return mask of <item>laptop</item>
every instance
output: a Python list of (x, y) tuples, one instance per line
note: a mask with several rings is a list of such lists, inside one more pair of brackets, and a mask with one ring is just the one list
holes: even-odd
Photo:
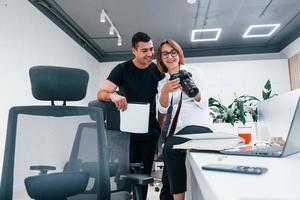
[(248, 145), (220, 151), (222, 154), (237, 155), (255, 156), (270, 157), (284, 157), (300, 152), (300, 89), (298, 89), (264, 101), (260, 102), (258, 106), (258, 115), (257, 130), (257, 134), (260, 139), (265, 139), (269, 138), (273, 136), (280, 136), (287, 139), (286, 140), (283, 146), (275, 145), (252, 146)]

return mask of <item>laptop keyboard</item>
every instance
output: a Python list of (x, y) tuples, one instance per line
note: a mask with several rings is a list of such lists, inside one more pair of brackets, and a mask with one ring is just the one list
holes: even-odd
[(229, 149), (221, 151), (221, 153), (225, 154), (236, 155), (243, 155), (262, 156), (280, 156), (282, 153), (283, 147), (281, 146), (255, 146), (247, 145), (249, 146), (244, 146), (237, 148)]

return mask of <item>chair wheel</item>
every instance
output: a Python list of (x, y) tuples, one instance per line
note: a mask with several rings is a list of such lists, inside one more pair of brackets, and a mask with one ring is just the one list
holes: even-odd
[(158, 192), (160, 190), (159, 187), (155, 187), (155, 191)]

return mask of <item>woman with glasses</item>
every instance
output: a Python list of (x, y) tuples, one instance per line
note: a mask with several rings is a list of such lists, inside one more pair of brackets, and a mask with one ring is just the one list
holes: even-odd
[[(184, 63), (184, 56), (183, 51), (179, 44), (172, 40), (167, 40), (162, 42), (158, 50), (157, 57), (157, 65), (159, 70), (165, 74), (165, 78), (158, 83), (158, 108), (160, 115), (164, 116), (163, 134), (165, 134), (165, 142), (163, 148), (163, 157), (165, 165), (163, 173), (163, 187), (161, 191), (160, 198), (162, 200), (169, 200), (173, 199), (178, 200), (184, 200), (186, 188), (186, 176), (185, 161), (186, 153), (184, 150), (172, 149), (173, 145), (182, 143), (189, 140), (175, 135), (185, 134), (202, 133), (212, 132), (210, 128), (212, 121), (209, 114), (208, 101), (205, 95), (203, 79), (199, 70), (190, 69), (183, 65)], [(187, 90), (193, 87), (191, 86), (199, 88), (192, 91), (193, 95), (188, 94)], [(182, 75), (182, 70), (186, 70), (185, 73), (193, 77)], [(191, 79), (189, 80), (185, 80), (190, 86), (183, 85), (184, 79)]]

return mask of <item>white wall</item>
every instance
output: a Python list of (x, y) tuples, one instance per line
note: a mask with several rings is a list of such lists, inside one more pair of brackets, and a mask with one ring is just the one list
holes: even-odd
[(122, 62), (124, 61), (120, 61), (118, 62), (105, 62), (99, 63), (99, 67), (101, 71), (100, 75), (99, 73), (99, 78), (98, 87), (100, 88), (108, 76), (111, 70), (117, 65)]
[(186, 64), (190, 66), (201, 69), (204, 73), (206, 81), (207, 93), (208, 97), (213, 97), (219, 99), (224, 103), (228, 105), (232, 102), (235, 97), (235, 95), (238, 96), (245, 94), (254, 96), (262, 100), (262, 90), (264, 85), (269, 78), (272, 85), (273, 92), (281, 94), (290, 90), (288, 68), (288, 64), (286, 59), (273, 59), (271, 60), (262, 60), (240, 61), (236, 61), (201, 63), (194, 63)]
[(186, 63), (199, 63), (216, 62), (235, 61), (240, 61), (259, 60), (280, 59), (281, 58), (281, 54), (279, 53), (265, 53), (263, 54), (251, 54), (233, 55), (218, 56), (214, 56), (198, 57), (186, 58)]
[(283, 49), (280, 53), (282, 56), (282, 57), (287, 58), (289, 58), (300, 52), (300, 38), (299, 36), (296, 40)]
[[(31, 4), (27, 1), (21, 0), (5, 0), (0, 2), (0, 85), (1, 89), (0, 118), (0, 171), (2, 166), (4, 142), (5, 138), (8, 112), (9, 108), (16, 105), (25, 105), (40, 104), (40, 102), (34, 99), (31, 94), (30, 82), (28, 72), (30, 67), (36, 65), (52, 65), (79, 68), (87, 70), (90, 76), (89, 84), (86, 98), (79, 103), (86, 105), (88, 101), (95, 99), (98, 88), (98, 75), (100, 74), (99, 63), (82, 48)], [(47, 101), (44, 103), (50, 105)]]

